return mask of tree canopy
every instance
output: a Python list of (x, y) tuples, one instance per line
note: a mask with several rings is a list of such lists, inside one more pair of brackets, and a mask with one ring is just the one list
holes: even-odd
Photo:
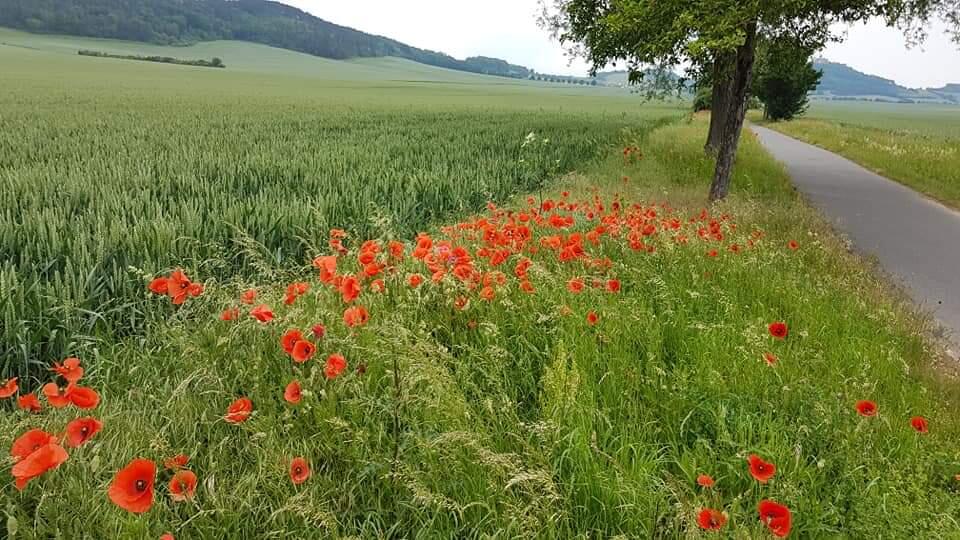
[(648, 65), (673, 66), (686, 62), (699, 66), (711, 65), (713, 86), (711, 128), (707, 147), (717, 152), (717, 164), (710, 192), (711, 199), (723, 198), (727, 195), (734, 160), (745, 113), (746, 100), (751, 88), (757, 43), (760, 35), (775, 39), (786, 35), (802, 48), (818, 49), (828, 42), (843, 37), (832, 33), (833, 23), (851, 23), (878, 17), (903, 29), (912, 40), (921, 40), (930, 18), (940, 17), (956, 26), (960, 21), (960, 0), (616, 0), (542, 0), (544, 4), (544, 23), (576, 54), (586, 59), (594, 72), (612, 63), (624, 62), (632, 74), (639, 74)]
[(808, 103), (808, 93), (815, 90), (823, 73), (815, 69), (812, 60), (813, 50), (799, 46), (786, 36), (774, 39), (763, 39), (758, 49), (753, 85), (753, 95), (760, 99), (764, 106), (764, 117), (770, 120), (788, 120), (804, 112)]

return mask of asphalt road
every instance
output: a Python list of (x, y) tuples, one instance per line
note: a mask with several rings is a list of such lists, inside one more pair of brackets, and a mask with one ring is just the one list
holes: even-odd
[(960, 343), (960, 214), (902, 185), (887, 179), (835, 154), (762, 127), (750, 126), (761, 142), (774, 157), (785, 164), (797, 188), (843, 232), (849, 237), (858, 251), (875, 256), (886, 271), (899, 280), (923, 310), (930, 312), (950, 331), (953, 343)]

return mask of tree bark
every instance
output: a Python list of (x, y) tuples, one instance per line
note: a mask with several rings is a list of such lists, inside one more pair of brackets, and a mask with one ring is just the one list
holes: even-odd
[(737, 50), (732, 75), (729, 97), (729, 107), (724, 119), (713, 181), (711, 185), (709, 199), (715, 201), (726, 197), (729, 191), (733, 167), (746, 112), (747, 99), (751, 84), (757, 37), (757, 22), (750, 22), (745, 29), (745, 41)]
[(704, 149), (707, 154), (716, 155), (721, 145), (722, 140), (723, 128), (730, 110), (730, 97), (732, 90), (734, 63), (734, 56), (727, 54), (719, 54), (713, 59), (712, 76), (712, 95), (710, 125), (707, 142)]

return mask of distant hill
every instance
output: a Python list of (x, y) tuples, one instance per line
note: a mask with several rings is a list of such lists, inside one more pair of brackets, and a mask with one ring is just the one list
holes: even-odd
[(375, 57), (398, 57), (433, 66), (469, 72), (517, 78), (530, 78), (532, 71), (496, 58), (476, 57), (459, 60), (443, 53), (416, 48), (388, 38), (369, 34), (320, 19), (298, 9), (277, 2), (256, 0), (0, 0), (0, 25), (37, 33), (63, 34), (134, 41), (164, 45), (188, 45), (203, 41), (226, 40), (249, 41), (332, 59)]
[(818, 98), (842, 100), (865, 100), (903, 102), (960, 103), (960, 84), (949, 84), (941, 88), (929, 89), (915, 89), (902, 86), (889, 79), (863, 73), (846, 65), (819, 59), (814, 62), (814, 67), (824, 72), (821, 82), (812, 95)]

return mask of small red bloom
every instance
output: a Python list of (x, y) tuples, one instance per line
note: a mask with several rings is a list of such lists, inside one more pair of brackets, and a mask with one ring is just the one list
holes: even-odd
[(495, 298), (496, 294), (495, 289), (491, 286), (486, 286), (481, 289), (480, 293), (480, 297), (484, 300), (491, 301)]
[(877, 413), (877, 406), (875, 402), (868, 400), (861, 400), (856, 403), (855, 407), (859, 415), (866, 417), (874, 417)]
[(366, 309), (362, 306), (357, 305), (346, 309), (343, 315), (343, 320), (346, 326), (350, 327), (361, 326), (365, 324), (369, 319), (369, 315)]
[(266, 304), (262, 304), (250, 310), (250, 315), (261, 323), (266, 324), (273, 320), (274, 314), (270, 308)]
[(911, 419), (910, 423), (913, 429), (919, 433), (928, 433), (928, 421), (924, 417), (920, 416), (915, 416)]
[(102, 429), (102, 423), (98, 420), (92, 417), (87, 417), (74, 420), (67, 424), (66, 429), (66, 441), (68, 445), (75, 448), (81, 446), (87, 442)]
[(326, 327), (322, 324), (318, 323), (312, 327), (312, 332), (315, 338), (319, 340), (324, 338), (326, 331)]
[(750, 474), (758, 481), (765, 484), (776, 474), (776, 467), (771, 463), (766, 462), (761, 458), (755, 454), (751, 454), (748, 460), (749, 464)]
[(175, 537), (170, 533), (163, 533), (159, 538), (159, 540), (175, 540)]
[(186, 470), (179, 470), (174, 475), (170, 481), (169, 488), (171, 499), (175, 502), (180, 502), (192, 499), (195, 493), (197, 482), (197, 477), (192, 471)]
[(180, 469), (186, 466), (189, 462), (189, 457), (184, 454), (179, 454), (175, 456), (166, 460), (164, 464), (165, 469), (173, 470), (175, 471)]
[(87, 410), (96, 408), (99, 403), (100, 398), (97, 392), (91, 388), (78, 386), (71, 384), (66, 388), (66, 396), (76, 407)]
[(240, 301), (244, 304), (248, 305), (252, 305), (256, 299), (258, 294), (256, 290), (251, 289), (243, 292), (240, 297)]
[(11, 447), (10, 454), (17, 461), (24, 459), (43, 446), (57, 442), (57, 438), (42, 430), (38, 429), (33, 429), (26, 432), (16, 439)]
[(728, 520), (725, 514), (718, 510), (706, 508), (701, 510), (698, 516), (698, 525), (705, 530), (718, 530), (722, 528)]
[(15, 377), (6, 381), (3, 386), (0, 386), (0, 399), (5, 399), (10, 397), (16, 393), (18, 389), (17, 378)]
[(567, 289), (571, 292), (577, 294), (583, 291), (584, 287), (584, 283), (582, 279), (577, 278), (573, 278), (567, 282)]
[(340, 375), (347, 367), (347, 363), (344, 357), (339, 354), (331, 354), (327, 360), (325, 368), (325, 374), (328, 379), (333, 379)]
[(289, 474), (292, 482), (296, 485), (300, 485), (308, 480), (311, 474), (308, 462), (302, 457), (297, 457), (291, 461)]
[(281, 337), (281, 345), (286, 353), (291, 354), (297, 342), (304, 339), (300, 330), (294, 329), (290, 329)]
[(168, 286), (169, 280), (165, 277), (158, 277), (153, 279), (148, 286), (148, 289), (155, 294), (160, 295), (166, 295), (168, 292)]
[(53, 440), (35, 450), (14, 465), (11, 472), (15, 479), (15, 485), (18, 490), (24, 489), (29, 481), (40, 476), (50, 470), (57, 468), (69, 458), (67, 452)]
[(56, 383), (51, 382), (46, 384), (42, 387), (42, 392), (51, 406), (58, 409), (63, 408), (70, 404), (70, 398), (60, 388)]
[(53, 368), (50, 369), (64, 378), (68, 383), (76, 383), (81, 379), (84, 373), (84, 369), (80, 365), (80, 360), (76, 358), (72, 357), (64, 360), (62, 364), (55, 363)]
[(423, 276), (419, 274), (412, 274), (408, 279), (408, 283), (411, 288), (416, 288), (423, 283)]
[(614, 293), (618, 293), (621, 288), (621, 284), (619, 280), (613, 279), (607, 281), (607, 287), (608, 291)]
[(153, 489), (156, 473), (156, 466), (152, 461), (141, 459), (135, 459), (117, 473), (109, 489), (108, 494), (112, 502), (129, 512), (140, 513), (148, 511), (153, 503), (154, 493)]
[(767, 352), (768, 353), (764, 353), (764, 361), (770, 366), (774, 366), (778, 361), (778, 357), (771, 353)]
[(284, 396), (285, 401), (292, 404), (298, 404), (302, 398), (302, 391), (300, 383), (296, 380), (293, 380), (285, 387)]
[(248, 398), (243, 397), (235, 400), (228, 408), (227, 413), (224, 418), (228, 423), (239, 424), (245, 422), (251, 416), (253, 409), (253, 402)]
[(785, 339), (788, 334), (788, 328), (786, 324), (782, 322), (773, 322), (768, 326), (768, 330), (771, 336), (778, 339)]
[(592, 326), (597, 324), (599, 317), (594, 311), (590, 311), (587, 316), (586, 319), (588, 323), (588, 324)]
[(790, 534), (792, 517), (790, 511), (787, 507), (773, 501), (768, 500), (764, 500), (759, 503), (758, 508), (759, 518), (767, 527), (770, 532), (775, 536), (783, 538)]
[(235, 308), (228, 308), (221, 313), (220, 318), (223, 321), (232, 321), (238, 319), (240, 315), (239, 309)]
[(792, 250), (796, 250), (800, 247), (798, 242), (794, 240), (790, 240), (788, 243), (788, 248)]
[(29, 393), (20, 396), (17, 400), (18, 407), (23, 410), (26, 410), (32, 412), (40, 412), (42, 409), (41, 404), (37, 397), (34, 393)]
[(291, 353), (293, 360), (297, 363), (303, 363), (309, 360), (314, 354), (316, 350), (316, 346), (311, 342), (305, 340), (301, 340), (296, 342)]
[(714, 486), (715, 482), (711, 476), (704, 474), (700, 474), (697, 478), (697, 484), (702, 487), (707, 488)]

